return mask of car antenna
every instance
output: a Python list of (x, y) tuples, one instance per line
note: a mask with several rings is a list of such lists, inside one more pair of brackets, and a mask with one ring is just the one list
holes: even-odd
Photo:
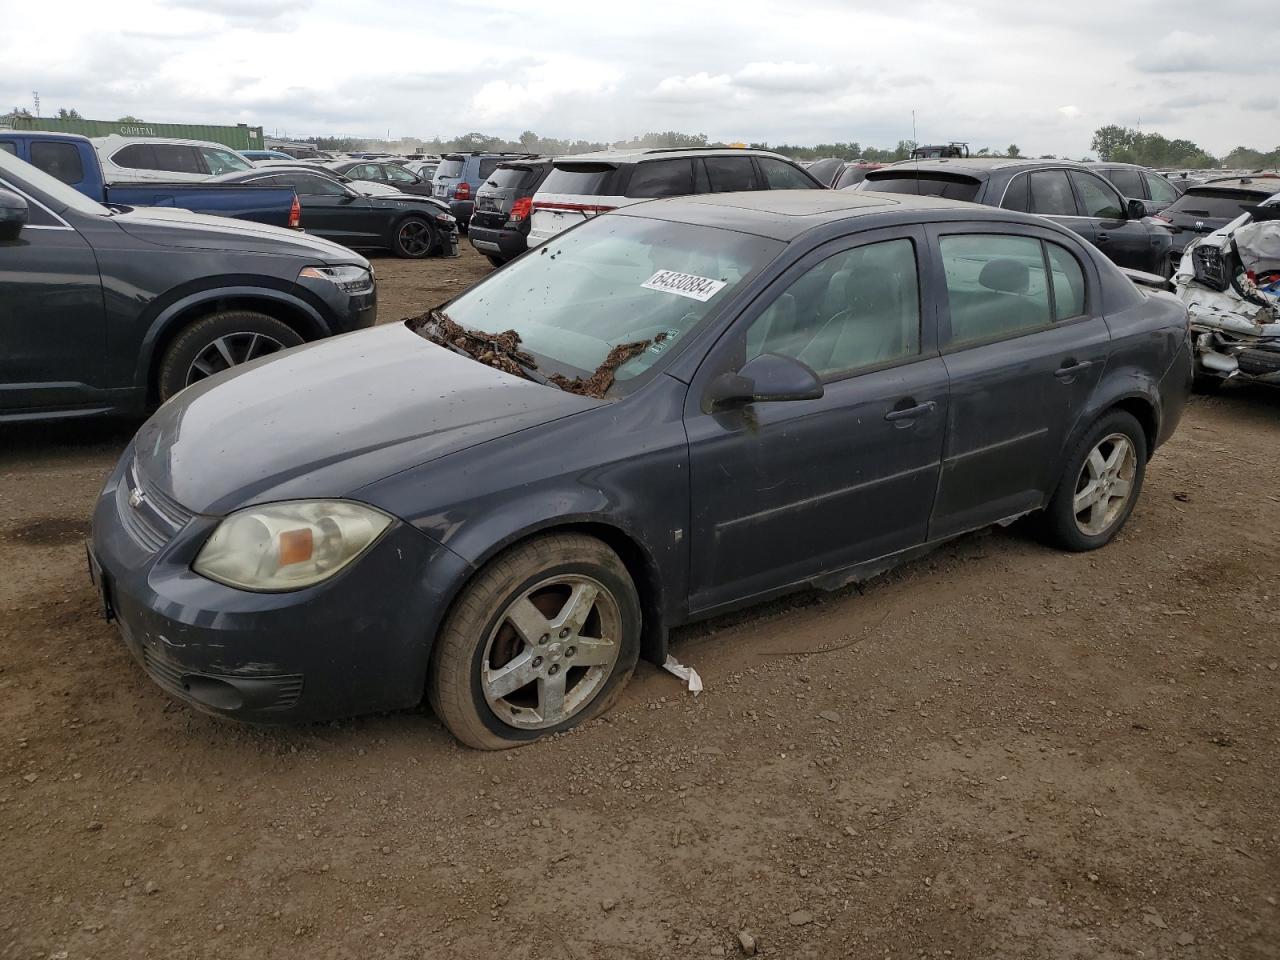
[(919, 163), (920, 157), (917, 148), (919, 147), (916, 120), (916, 112), (913, 108), (912, 113), (912, 127), (913, 139), (912, 157), (915, 162), (916, 177), (913, 178), (916, 185), (916, 193), (920, 196), (920, 172)]

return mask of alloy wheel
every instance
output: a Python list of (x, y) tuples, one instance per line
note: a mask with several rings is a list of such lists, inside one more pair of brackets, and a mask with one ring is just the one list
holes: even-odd
[(498, 718), (511, 726), (527, 729), (545, 729), (559, 725), (583, 710), (608, 681), (620, 654), (621, 617), (617, 601), (605, 586), (588, 576), (564, 574), (541, 581), (511, 602), (493, 627), (482, 655), (480, 682), (485, 701)]
[(188, 386), (211, 375), (284, 349), (283, 344), (273, 337), (261, 333), (243, 332), (229, 334), (218, 337), (199, 352), (189, 367), (186, 380)]
[(1114, 433), (1103, 438), (1094, 448), (1086, 459), (1077, 481), (1073, 502), (1073, 511), (1078, 529), (1087, 536), (1097, 536), (1106, 532), (1123, 514), (1132, 494), (1137, 465), (1137, 458), (1133, 443), (1124, 433)]
[(430, 251), (432, 244), (432, 231), (428, 225), (418, 220), (410, 220), (402, 225), (398, 233), (398, 242), (402, 250), (411, 257), (425, 256)]

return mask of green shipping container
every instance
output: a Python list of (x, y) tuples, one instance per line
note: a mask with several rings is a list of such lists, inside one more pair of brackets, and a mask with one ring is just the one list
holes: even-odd
[(130, 137), (150, 137), (201, 140), (220, 144), (238, 150), (263, 148), (263, 132), (261, 127), (253, 127), (242, 124), (230, 126), (108, 121), (77, 119), (41, 118), (14, 116), (7, 119), (14, 130), (36, 130), (83, 135), (87, 137), (102, 137), (114, 134)]

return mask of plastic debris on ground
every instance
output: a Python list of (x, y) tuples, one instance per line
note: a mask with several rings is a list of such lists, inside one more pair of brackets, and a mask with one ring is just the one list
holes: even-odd
[(694, 668), (681, 664), (673, 657), (668, 655), (663, 665), (664, 669), (686, 682), (688, 691), (696, 695), (702, 691), (703, 685), (700, 675)]

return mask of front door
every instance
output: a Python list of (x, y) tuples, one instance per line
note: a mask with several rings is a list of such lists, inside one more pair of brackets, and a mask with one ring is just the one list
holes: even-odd
[(1059, 240), (1005, 234), (968, 225), (963, 232), (947, 233), (938, 228), (938, 245), (946, 279), (946, 305), (939, 334), (950, 382), (950, 403), (946, 445), (937, 501), (929, 531), (930, 540), (947, 537), (1036, 509), (1045, 503), (1056, 481), (1064, 447), (1103, 372), (1110, 350), (1109, 332), (1100, 310), (1095, 284), (1080, 258)]
[(98, 266), (92, 249), (79, 232), (29, 198), (29, 220), (16, 241), (0, 241), (0, 415), (17, 410), (82, 404), (92, 401), (103, 387), (105, 338), (104, 306)]
[[(921, 301), (932, 302), (929, 282), (921, 283), (917, 262), (923, 254), (923, 233), (893, 233), (830, 243), (795, 264), (740, 318), (703, 363), (691, 386), (686, 419), (691, 465), (691, 610), (705, 611), (923, 543), (935, 493), (948, 403), (946, 370), (936, 351), (932, 322), (922, 323)], [(701, 401), (710, 380), (765, 352), (792, 357), (812, 367), (824, 381), (824, 396), (815, 400), (755, 403), (739, 409), (706, 412)]]
[(1153, 247), (1152, 233), (1142, 220), (1128, 220), (1123, 200), (1113, 186), (1094, 173), (1072, 170), (1069, 175), (1076, 192), (1080, 213), (1089, 232), (1076, 228), (1118, 266), (1158, 273), (1161, 266), (1157, 261), (1162, 252)]

